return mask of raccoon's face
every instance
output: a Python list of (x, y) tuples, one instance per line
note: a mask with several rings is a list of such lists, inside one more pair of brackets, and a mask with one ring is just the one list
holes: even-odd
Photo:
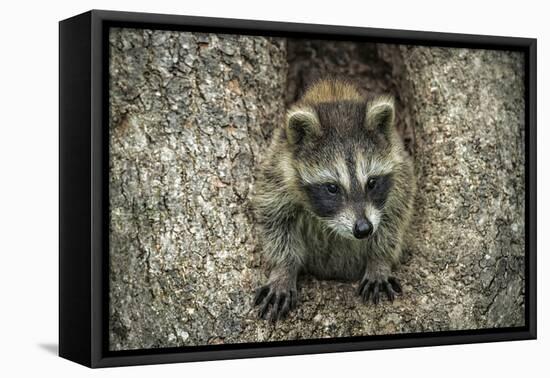
[(304, 185), (310, 208), (332, 230), (344, 237), (362, 239), (367, 237), (376, 232), (382, 218), (385, 202), (391, 189), (392, 181), (390, 172), (386, 174), (380, 174), (365, 175), (366, 181), (360, 180), (356, 177), (345, 177), (343, 181), (337, 180), (337, 176), (324, 179), (315, 176), (306, 178), (311, 182)]
[(394, 165), (390, 135), (394, 114), (392, 101), (385, 98), (369, 104), (355, 101), (323, 103), (291, 110), (286, 134), (289, 142), (293, 148), (294, 166), (299, 185), (306, 198), (306, 206), (332, 231), (343, 237), (353, 239), (362, 239), (367, 238), (377, 231), (383, 218), (384, 209), (393, 186), (392, 173)]

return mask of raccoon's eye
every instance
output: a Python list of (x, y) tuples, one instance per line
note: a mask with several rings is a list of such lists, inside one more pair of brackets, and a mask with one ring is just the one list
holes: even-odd
[(326, 184), (325, 183), (326, 190), (331, 194), (337, 194), (339, 192), (339, 188), (336, 184), (330, 183)]
[(375, 188), (377, 183), (377, 178), (373, 177), (372, 177), (368, 179), (367, 184), (367, 189), (371, 190)]

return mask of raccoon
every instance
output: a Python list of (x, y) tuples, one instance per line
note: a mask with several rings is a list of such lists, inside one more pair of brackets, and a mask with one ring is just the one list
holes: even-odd
[(359, 281), (358, 294), (364, 302), (378, 303), (384, 293), (391, 302), (401, 291), (400, 283), (391, 271), (399, 261), (405, 236), (411, 216), (416, 187), (412, 157), (405, 151), (403, 143), (394, 125), (394, 100), (387, 95), (367, 101), (353, 84), (335, 79), (325, 79), (314, 84), (288, 112), (285, 126), (275, 130), (268, 156), (262, 168), (254, 204), (258, 221), (262, 228), (263, 250), (270, 272), (268, 283), (256, 290), (254, 305), (259, 307), (259, 317), (275, 321), (284, 318), (297, 304), (297, 277), (304, 273), (322, 280)]

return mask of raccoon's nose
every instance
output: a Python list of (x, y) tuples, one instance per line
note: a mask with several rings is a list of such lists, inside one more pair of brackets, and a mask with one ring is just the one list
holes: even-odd
[(362, 239), (369, 236), (372, 232), (373, 227), (371, 223), (366, 219), (361, 219), (357, 220), (354, 226), (353, 233), (356, 238), (361, 239)]

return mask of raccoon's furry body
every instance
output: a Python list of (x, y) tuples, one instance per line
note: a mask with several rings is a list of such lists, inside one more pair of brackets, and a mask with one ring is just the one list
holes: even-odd
[(416, 186), (412, 158), (405, 152), (403, 144), (394, 126), (394, 111), (393, 100), (385, 96), (367, 102), (350, 83), (333, 80), (323, 80), (311, 87), (299, 102), (289, 110), (286, 125), (276, 130), (258, 185), (255, 206), (258, 219), (263, 229), (263, 250), (271, 272), (269, 282), (257, 290), (255, 304), (260, 306), (260, 317), (269, 316), (273, 320), (284, 317), (297, 303), (296, 281), (300, 273), (308, 273), (320, 279), (328, 279), (360, 281), (359, 293), (366, 302), (371, 298), (376, 303), (384, 291), (391, 300), (400, 289), (398, 281), (391, 274), (392, 267), (399, 261), (404, 238), (411, 216)]

